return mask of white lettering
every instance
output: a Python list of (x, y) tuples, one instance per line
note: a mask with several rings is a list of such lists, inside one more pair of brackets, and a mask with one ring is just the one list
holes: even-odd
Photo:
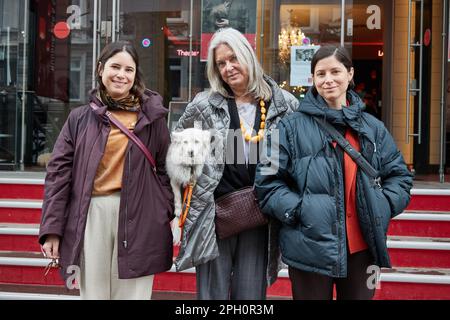
[(184, 304), (180, 307), (176, 307), (175, 312), (175, 314), (180, 315), (202, 315), (203, 318), (207, 317), (209, 311), (209, 307), (193, 307), (187, 306)]
[(375, 5), (369, 5), (367, 9), (366, 13), (371, 14), (368, 18), (366, 24), (368, 29), (370, 30), (377, 29), (381, 29), (381, 10), (379, 6)]
[(67, 19), (66, 22), (69, 25), (70, 29), (81, 29), (81, 10), (79, 6), (77, 5), (72, 5), (68, 6), (66, 13), (71, 14)]
[(371, 290), (380, 288), (380, 278), (381, 272), (379, 267), (375, 265), (370, 265), (367, 269), (367, 274), (371, 274), (368, 278), (366, 282), (367, 288)]
[(183, 51), (185, 50), (178, 49), (177, 52), (178, 56), (197, 56), (199, 55), (199, 51)]
[[(80, 289), (79, 285), (80, 283), (80, 267), (76, 265), (70, 265), (67, 269), (66, 273), (71, 275), (67, 278), (66, 283), (66, 287), (71, 290), (72, 289)], [(75, 283), (74, 281), (75, 279)]]

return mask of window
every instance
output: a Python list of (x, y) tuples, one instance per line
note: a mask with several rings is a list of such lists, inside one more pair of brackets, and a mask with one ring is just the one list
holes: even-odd
[(69, 92), (70, 101), (80, 101), (84, 95), (84, 84), (85, 56), (79, 57), (72, 57), (70, 64)]

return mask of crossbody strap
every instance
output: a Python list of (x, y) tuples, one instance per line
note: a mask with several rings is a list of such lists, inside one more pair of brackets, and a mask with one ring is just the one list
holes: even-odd
[[(156, 172), (156, 163), (153, 157), (148, 149), (136, 135), (127, 128), (116, 118), (113, 115), (110, 111), (106, 111), (106, 115), (113, 124), (117, 127), (133, 142), (137, 145), (139, 149), (143, 152), (145, 156), (148, 160), (151, 166), (153, 171)], [(95, 103), (91, 102), (90, 104), (91, 108), (95, 110), (99, 109), (99, 108)]]
[(330, 135), (357, 164), (370, 178), (374, 179), (374, 183), (379, 186), (380, 184), (379, 172), (375, 169), (372, 166), (364, 157), (361, 153), (354, 149), (347, 139), (346, 139), (330, 124), (326, 120), (322, 120), (314, 116), (313, 115), (314, 120), (318, 123), (320, 127)]

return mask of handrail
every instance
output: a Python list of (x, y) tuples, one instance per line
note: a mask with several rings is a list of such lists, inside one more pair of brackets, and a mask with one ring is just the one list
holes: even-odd
[(439, 176), (440, 183), (444, 183), (445, 179), (445, 167), (444, 169), (445, 161), (445, 155), (446, 151), (445, 148), (446, 140), (445, 123), (446, 119), (445, 98), (445, 83), (446, 75), (445, 68), (447, 52), (447, 44), (448, 38), (447, 29), (448, 27), (445, 22), (448, 21), (447, 13), (449, 8), (448, 0), (444, 0), (442, 4), (443, 8), (442, 37), (442, 48), (441, 87), (440, 115), (440, 153)]
[[(408, 0), (408, 41), (407, 48), (408, 52), (407, 57), (407, 86), (406, 109), (406, 143), (409, 144), (410, 140), (410, 136), (414, 136), (418, 137), (418, 144), (421, 144), (422, 130), (422, 98), (423, 92), (422, 88), (423, 60), (423, 23), (424, 0)], [(412, 2), (420, 2), (420, 18), (419, 37), (419, 41), (411, 44), (411, 28), (412, 6)], [(419, 74), (418, 87), (411, 88), (411, 48), (419, 46)], [(418, 111), (417, 122), (418, 132), (410, 134), (410, 127), (411, 99), (410, 97), (412, 92), (418, 92), (419, 95), (418, 100)]]
[(422, 96), (423, 92), (422, 88), (423, 70), (423, 27), (424, 21), (423, 23), (424, 17), (423, 18), (424, 6), (424, 1), (422, 0), (415, 0), (421, 2), (420, 25), (420, 37), (419, 42), (420, 40), (419, 55), (419, 89), (418, 114), (418, 134), (417, 132), (418, 140), (418, 144), (421, 144), (422, 130)]
[[(28, 67), (27, 63), (28, 57), (27, 58), (28, 35), (29, 22), (28, 19), (29, 15), (25, 13), (24, 18), (24, 24), (23, 37), (24, 35), (23, 44), (23, 68), (22, 73), (23, 71), (22, 77), (23, 75), (22, 84), (22, 90), (24, 93), (27, 89), (27, 83)], [(24, 161), (25, 157), (26, 133), (25, 121), (26, 103), (26, 95), (24, 94), (24, 99), (22, 100), (21, 121), (21, 147), (20, 160), (19, 162), (20, 166), (20, 170), (24, 171), (25, 167)], [(24, 0), (24, 12), (28, 14), (28, 0)]]
[(410, 0), (408, 2), (408, 18), (407, 23), (408, 21), (407, 34), (407, 77), (406, 100), (406, 144), (409, 144), (410, 132), (410, 100), (411, 80), (410, 82), (411, 72), (410, 68), (411, 64), (411, 45), (410, 47), (411, 41), (411, 20), (412, 12), (411, 7), (412, 1)]

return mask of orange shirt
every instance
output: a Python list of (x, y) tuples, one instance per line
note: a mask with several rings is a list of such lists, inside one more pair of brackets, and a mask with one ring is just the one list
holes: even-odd
[[(111, 129), (105, 149), (104, 154), (97, 169), (92, 195), (107, 195), (121, 190), (123, 171), (125, 160), (125, 154), (129, 139), (121, 130), (112, 124), (111, 125)], [(123, 124), (130, 130), (133, 131), (137, 118), (137, 112), (134, 112), (122, 110), (115, 110), (110, 112)]]
[[(359, 224), (356, 207), (356, 181), (357, 165), (351, 157), (344, 151), (344, 168), (345, 173), (344, 177), (345, 187), (345, 196), (346, 218), (347, 239), (350, 253), (351, 254), (367, 249), (368, 247), (362, 235)], [(355, 150), (360, 151), (360, 144), (356, 133), (350, 129), (346, 129), (345, 138), (348, 140)]]

